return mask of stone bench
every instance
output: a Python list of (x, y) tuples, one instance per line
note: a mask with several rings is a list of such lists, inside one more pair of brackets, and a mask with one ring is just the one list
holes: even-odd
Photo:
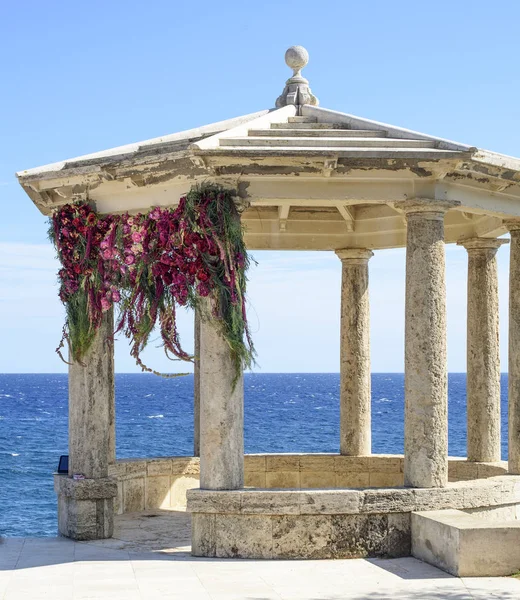
[(460, 510), (451, 509), (411, 513), (412, 556), (442, 569), (453, 575), (461, 577), (482, 576), (506, 576), (520, 570), (520, 520), (496, 521), (489, 517), (472, 515)]

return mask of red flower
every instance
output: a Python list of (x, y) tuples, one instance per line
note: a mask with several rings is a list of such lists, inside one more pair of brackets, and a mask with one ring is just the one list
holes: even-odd
[(93, 226), (96, 224), (97, 220), (96, 214), (94, 212), (90, 212), (90, 214), (88, 214), (86, 221), (88, 226), (92, 227)]
[(209, 275), (202, 269), (198, 271), (196, 275), (198, 280), (202, 282), (205, 282), (209, 280)]

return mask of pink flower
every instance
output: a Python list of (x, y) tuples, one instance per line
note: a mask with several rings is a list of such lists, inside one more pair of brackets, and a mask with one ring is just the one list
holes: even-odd
[(137, 232), (133, 232), (131, 236), (133, 242), (138, 243), (142, 242), (143, 237), (141, 233)]
[(159, 207), (155, 207), (149, 214), (150, 219), (157, 221), (158, 220), (161, 218), (161, 210)]
[(110, 302), (109, 301), (106, 297), (102, 297), (101, 300), (101, 307), (103, 312), (105, 312), (109, 310), (111, 306)]
[(107, 249), (109, 246), (108, 240), (106, 239), (104, 239), (100, 244), (100, 248), (103, 250)]
[(131, 265), (135, 263), (135, 259), (134, 255), (130, 254), (127, 254), (125, 258), (125, 262), (127, 265)]
[(112, 300), (115, 302), (119, 302), (121, 298), (120, 296), (120, 292), (116, 289), (112, 291)]
[(112, 258), (112, 251), (109, 249), (105, 249), (104, 251), (103, 249), (102, 255), (103, 259), (108, 260)]

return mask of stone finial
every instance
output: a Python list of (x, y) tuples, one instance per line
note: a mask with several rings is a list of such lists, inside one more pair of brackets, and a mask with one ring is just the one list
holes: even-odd
[(292, 46), (285, 52), (285, 62), (293, 71), (293, 76), (287, 80), (283, 93), (276, 99), (276, 107), (280, 108), (287, 105), (294, 105), (298, 107), (307, 104), (318, 106), (319, 100), (313, 95), (309, 87), (309, 82), (301, 74), (301, 69), (307, 65), (309, 58), (307, 50), (301, 46)]

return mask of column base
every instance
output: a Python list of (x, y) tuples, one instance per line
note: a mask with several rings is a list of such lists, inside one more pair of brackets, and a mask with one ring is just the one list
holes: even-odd
[(89, 540), (112, 538), (114, 526), (114, 499), (117, 495), (117, 482), (112, 478), (74, 480), (65, 475), (54, 474), (54, 485), (58, 498), (58, 529), (60, 534), (73, 539), (82, 541)]

